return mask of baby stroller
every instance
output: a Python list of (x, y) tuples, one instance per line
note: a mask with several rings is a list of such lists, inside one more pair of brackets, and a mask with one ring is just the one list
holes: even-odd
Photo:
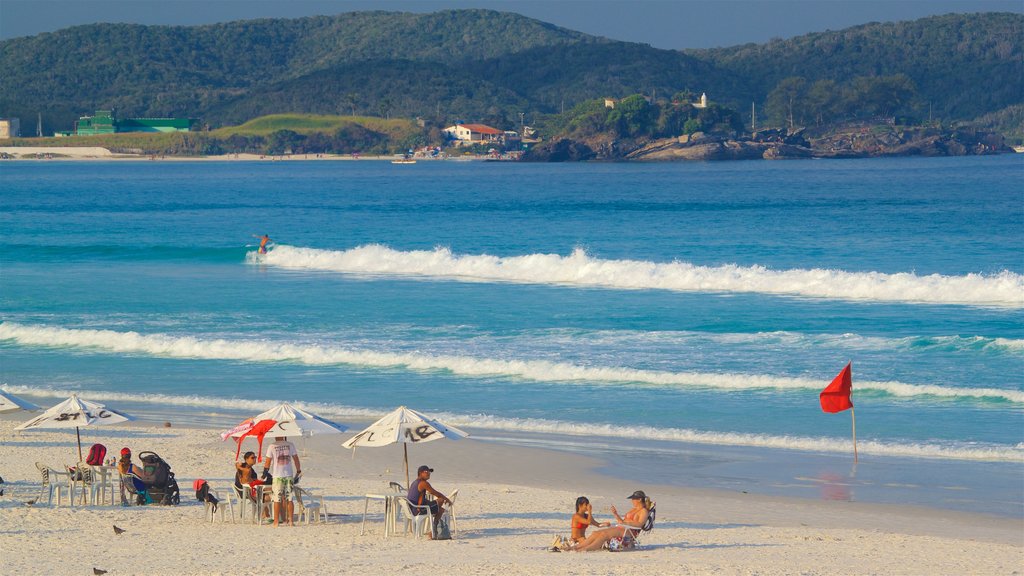
[(139, 457), (143, 464), (143, 473), (140, 478), (146, 486), (146, 492), (153, 503), (165, 505), (177, 505), (181, 502), (179, 488), (174, 475), (169, 466), (160, 456), (153, 452), (141, 452)]

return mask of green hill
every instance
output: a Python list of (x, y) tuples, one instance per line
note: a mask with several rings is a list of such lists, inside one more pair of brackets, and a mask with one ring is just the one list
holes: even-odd
[(809, 84), (830, 79), (855, 97), (871, 88), (857, 78), (907, 76), (914, 87), (898, 113), (966, 121), (1024, 102), (1024, 15), (999, 13), (942, 16), (907, 22), (877, 23), (772, 42), (709, 50), (673, 51), (586, 35), (514, 14), (483, 10), (460, 10), (424, 14), (368, 12), (294, 19), (264, 19), (194, 27), (96, 24), (0, 42), (0, 115), (20, 117), (27, 126), (42, 112), (45, 132), (69, 129), (77, 117), (99, 109), (115, 109), (120, 117), (196, 116), (215, 128), (270, 114), (293, 113), (422, 118), (435, 125), (460, 120), (486, 122), (501, 127), (515, 126), (522, 111), (530, 124), (591, 99), (641, 93), (664, 99), (687, 89), (740, 111), (749, 110), (751, 101), (763, 108), (769, 95), (783, 79), (799, 75)]
[(1024, 15), (1007, 13), (951, 14), (903, 22), (867, 24), (842, 30), (811, 34), (789, 39), (717, 49), (687, 51), (690, 55), (711, 62), (720, 69), (743, 79), (752, 94), (760, 96), (759, 103), (784, 78), (797, 76), (811, 81), (825, 79), (842, 83), (858, 76), (886, 76), (905, 74), (916, 84), (920, 103), (926, 115), (930, 103), (934, 115), (949, 120), (966, 120), (1024, 101)]

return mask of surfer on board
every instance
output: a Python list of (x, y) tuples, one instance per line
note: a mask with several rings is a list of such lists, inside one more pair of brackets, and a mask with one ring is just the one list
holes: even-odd
[(260, 242), (258, 250), (258, 254), (267, 254), (267, 246), (271, 241), (268, 235), (265, 234), (260, 237)]

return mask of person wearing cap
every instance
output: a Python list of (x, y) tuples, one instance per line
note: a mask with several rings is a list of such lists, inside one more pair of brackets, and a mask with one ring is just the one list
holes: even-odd
[(594, 532), (572, 549), (578, 552), (601, 550), (605, 544), (615, 538), (635, 535), (643, 526), (647, 519), (652, 504), (650, 500), (642, 490), (637, 490), (628, 497), (632, 503), (632, 509), (626, 512), (625, 516), (620, 516), (615, 506), (611, 506), (611, 511), (616, 520), (616, 525)]
[[(443, 505), (450, 505), (450, 500), (444, 495), (433, 488), (429, 481), (433, 469), (426, 465), (422, 465), (418, 468), (417, 476), (410, 485), (407, 495), (409, 502), (414, 505), (412, 511), (414, 515), (423, 514), (424, 510), (415, 506), (427, 506), (433, 516), (433, 527), (437, 523), (444, 511)], [(426, 500), (426, 494), (434, 496), (435, 500)]]
[[(124, 475), (129, 475), (133, 484), (135, 491), (139, 493), (144, 493), (147, 487), (141, 479), (143, 475), (143, 470), (131, 462), (132, 456), (131, 450), (127, 447), (123, 447), (120, 452), (120, 458), (117, 465), (119, 474)], [(127, 501), (123, 484), (121, 485), (121, 497), (123, 505), (127, 505)]]

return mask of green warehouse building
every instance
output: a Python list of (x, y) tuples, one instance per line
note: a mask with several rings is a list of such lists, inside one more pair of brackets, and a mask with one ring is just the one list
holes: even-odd
[(184, 118), (137, 118), (117, 119), (112, 110), (97, 110), (93, 116), (84, 116), (75, 122), (75, 127), (73, 131), (61, 133), (66, 136), (77, 135), (89, 135), (134, 132), (191, 132), (198, 122), (196, 119)]

